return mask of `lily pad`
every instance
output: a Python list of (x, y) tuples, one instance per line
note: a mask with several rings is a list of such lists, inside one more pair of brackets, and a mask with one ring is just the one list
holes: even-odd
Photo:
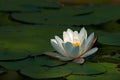
[[(32, 24), (41, 24), (45, 23), (45, 20), (49, 19), (47, 18), (51, 16), (47, 14), (42, 14), (39, 12), (36, 13), (13, 13), (11, 16), (11, 18), (15, 20), (16, 21), (23, 23)], [(29, 18), (29, 19), (28, 20), (28, 18)]]
[(102, 17), (107, 17), (113, 20), (119, 19), (120, 15), (120, 5), (99, 5), (92, 7), (95, 9), (93, 14), (90, 15)]
[[(11, 15), (11, 19), (12, 18), (17, 21), (24, 23), (39, 24), (48, 24), (63, 25), (96, 25), (106, 23), (110, 21), (112, 19), (110, 19), (106, 17), (101, 17), (89, 15), (79, 15), (82, 14), (87, 13), (83, 10), (85, 9), (82, 9), (78, 11), (75, 9), (77, 11), (73, 12), (75, 11), (71, 9), (71, 11), (69, 8), (67, 13), (67, 10), (63, 9), (62, 11), (62, 9), (58, 11), (54, 10), (54, 11), (49, 10), (51, 11), (44, 11), (40, 13), (36, 12), (38, 13), (14, 13)], [(71, 13), (68, 13), (69, 11)], [(82, 12), (79, 12), (80, 11)]]
[(109, 18), (105, 18), (104, 16), (104, 18), (102, 17), (92, 16), (88, 15), (84, 15), (82, 16), (76, 16), (68, 17), (64, 17), (54, 18), (46, 20), (45, 24), (54, 24), (67, 25), (79, 25), (77, 26), (84, 25), (97, 25), (105, 23), (107, 23), (111, 20)]
[(0, 65), (8, 69), (12, 70), (16, 70), (16, 71), (21, 69), (24, 68), (29, 67), (27, 66), (35, 65), (33, 66), (37, 65), (41, 66), (40, 65), (42, 66), (51, 67), (59, 66), (65, 64), (65, 62), (61, 62), (61, 61), (49, 58), (45, 56), (39, 56), (41, 57), (37, 56), (39, 57), (35, 56), (33, 57), (31, 57), (23, 60), (17, 61), (10, 61), (4, 62), (6, 61), (0, 61)]
[[(86, 6), (82, 7), (69, 7), (71, 6), (67, 7), (65, 6), (61, 8), (58, 10), (54, 10), (57, 12), (54, 12), (54, 16), (55, 15), (61, 14), (59, 15), (66, 15), (67, 17), (67, 15), (71, 16), (75, 16), (84, 15), (90, 14), (94, 11), (92, 9), (87, 6), (85, 7)], [(42, 10), (43, 13), (44, 11), (47, 12), (46, 10)], [(57, 14), (55, 14), (55, 13), (56, 13)]]
[[(42, 12), (27, 13), (15, 13), (11, 14), (11, 18), (17, 21), (24, 23), (39, 24), (47, 24), (48, 23), (49, 25), (48, 21), (49, 23), (49, 20), (55, 20), (60, 21), (57, 19), (61, 19), (59, 20), (66, 18), (64, 19), (69, 19), (70, 18), (73, 22), (72, 17), (72, 16), (76, 16), (77, 18), (77, 16), (87, 14), (92, 12), (92, 10), (86, 7), (84, 8), (85, 7), (81, 8), (77, 7), (79, 8), (69, 7), (63, 7), (63, 8), (56, 10), (42, 10)], [(52, 24), (56, 24), (56, 22), (54, 23), (50, 23)], [(61, 21), (66, 21), (64, 23), (67, 21), (63, 20)], [(74, 20), (73, 24), (75, 22)], [(57, 23), (60, 24), (60, 22)]]
[(0, 51), (0, 61), (5, 61), (18, 60), (24, 59), (28, 57), (28, 53), (20, 52), (10, 52), (4, 51)]
[(99, 42), (103, 44), (109, 45), (120, 46), (120, 33), (114, 33), (104, 32), (100, 34), (97, 35), (100, 35), (98, 41)]
[(67, 80), (81, 80), (79, 79), (86, 80), (119, 80), (120, 72), (117, 71), (115, 67), (116, 67), (116, 64), (108, 63), (99, 63), (102, 65), (106, 68), (107, 72), (103, 74), (94, 76), (87, 76), (75, 75), (71, 75), (67, 77)]
[(110, 32), (120, 32), (120, 24), (118, 23), (116, 23), (118, 22), (113, 20), (112, 22), (105, 24), (102, 26), (101, 25), (102, 29), (103, 30)]
[(69, 75), (71, 76), (67, 77), (67, 80), (98, 80), (98, 78), (90, 76), (83, 76), (73, 75)]
[(29, 66), (31, 67), (24, 68), (20, 70), (20, 72), (21, 74), (34, 79), (44, 79), (53, 78), (57, 78), (64, 77), (70, 74), (72, 72), (70, 70), (64, 69), (64, 67), (50, 68), (50, 69), (38, 66)]
[(85, 64), (81, 65), (73, 63), (68, 63), (68, 64), (64, 66), (64, 68), (69, 69), (73, 72), (72, 74), (86, 75), (93, 75), (105, 73), (106, 71), (105, 67), (99, 64), (100, 63), (95, 63), (87, 62)]
[(9, 26), (9, 25), (13, 26), (20, 25), (20, 23), (19, 22), (15, 22), (9, 19), (9, 15), (11, 14), (7, 13), (0, 13), (0, 25), (3, 26)]
[(7, 0), (0, 0), (0, 11), (37, 11), (41, 9), (39, 8), (59, 8), (60, 6), (61, 5), (55, 2), (51, 2), (46, 0), (27, 0), (23, 1), (17, 0), (9, 0), (11, 1)]
[[(33, 1), (31, 0), (30, 0), (26, 3), (22, 1), (18, 0), (10, 0), (12, 1), (6, 0), (0, 0), (0, 11), (12, 11), (10, 12), (15, 11), (32, 11), (38, 9), (36, 7), (31, 4), (29, 4), (29, 1)], [(28, 4), (27, 5), (27, 3), (28, 3)], [(6, 5), (7, 5), (7, 6), (6, 7)], [(28, 5), (30, 6), (27, 6)]]
[(112, 73), (108, 75), (106, 74), (107, 75), (103, 74), (105, 75), (95, 76), (84, 76), (72, 75), (67, 78), (67, 80), (119, 80), (120, 73), (119, 75), (119, 73)]

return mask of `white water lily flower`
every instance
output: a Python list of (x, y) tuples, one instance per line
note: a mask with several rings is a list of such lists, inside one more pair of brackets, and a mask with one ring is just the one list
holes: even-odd
[(84, 63), (84, 58), (90, 55), (91, 55), (97, 51), (99, 49), (96, 47), (92, 48), (93, 45), (96, 41), (96, 36), (95, 38), (94, 33), (91, 33), (87, 38), (87, 32), (85, 28), (83, 27), (78, 34), (78, 31), (72, 31), (71, 29), (67, 29), (67, 31), (64, 31), (63, 34), (63, 41), (60, 37), (56, 36), (55, 35), (55, 39), (52, 39), (50, 40), (51, 44), (53, 47), (58, 53), (45, 53), (46, 55), (54, 57), (64, 61), (68, 61), (72, 60), (74, 62), (79, 63), (81, 63), (79, 64)]

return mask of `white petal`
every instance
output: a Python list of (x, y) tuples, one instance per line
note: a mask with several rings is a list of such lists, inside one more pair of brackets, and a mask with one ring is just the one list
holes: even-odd
[(78, 31), (75, 31), (74, 34), (73, 39), (74, 37), (73, 42), (80, 42), (80, 37), (79, 39)]
[(93, 48), (82, 55), (81, 57), (86, 57), (91, 55), (95, 53), (98, 49), (96, 46), (95, 48)]
[(81, 43), (81, 46), (79, 46), (79, 53), (77, 57), (80, 57), (84, 51), (85, 47), (85, 42), (86, 42), (84, 38), (82, 45)]
[(67, 32), (63, 32), (63, 38), (64, 42), (71, 42), (71, 40)]
[(61, 53), (62, 55), (68, 57), (68, 55), (65, 51), (62, 45), (63, 41), (62, 39), (57, 36), (55, 36), (55, 38), (59, 47), (61, 48), (59, 49), (63, 49), (61, 50), (65, 52)]
[(79, 36), (81, 43), (82, 43), (85, 38), (86, 41), (87, 37), (87, 32), (85, 28), (83, 27), (80, 31)]
[(86, 51), (91, 48), (92, 45), (94, 40), (94, 33), (95, 32), (91, 33), (86, 42), (85, 48), (85, 52)]
[(73, 42), (73, 31), (71, 29), (67, 29), (67, 32), (70, 38), (71, 42)]
[(50, 43), (51, 41), (51, 44), (55, 50), (62, 54), (63, 53), (64, 53), (63, 49), (59, 46), (58, 45), (56, 40), (55, 39), (51, 39)]
[(67, 61), (72, 60), (70, 58), (66, 57), (54, 52), (44, 52), (46, 53), (42, 53), (44, 54), (51, 57), (57, 58), (64, 61)]

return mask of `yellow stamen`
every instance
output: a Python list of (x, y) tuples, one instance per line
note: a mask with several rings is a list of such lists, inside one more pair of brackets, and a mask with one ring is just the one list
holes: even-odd
[(81, 45), (80, 43), (76, 42), (75, 43), (74, 41), (73, 46), (77, 47)]

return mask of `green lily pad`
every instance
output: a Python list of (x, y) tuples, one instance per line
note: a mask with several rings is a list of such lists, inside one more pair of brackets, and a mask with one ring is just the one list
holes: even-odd
[(81, 0), (52, 0), (58, 2), (59, 2), (67, 6), (73, 6), (80, 5), (78, 6), (83, 5), (95, 5), (98, 4), (96, 5), (104, 4), (108, 4), (112, 1), (110, 0), (83, 0), (85, 1)]
[[(36, 3), (31, 3), (35, 6), (36, 6), (41, 9), (41, 8), (46, 9), (57, 9), (61, 8), (61, 4), (59, 4), (59, 3), (47, 0), (38, 0), (40, 1), (36, 1)], [(32, 2), (34, 2), (33, 0)]]
[(103, 74), (94, 76), (87, 76), (75, 75), (71, 75), (67, 77), (67, 80), (81, 80), (79, 79), (86, 80), (119, 80), (120, 72), (117, 71), (115, 67), (116, 67), (116, 64), (110, 63), (99, 63), (102, 65), (106, 68), (107, 72)]
[[(100, 17), (89, 15), (81, 15), (79, 14), (84, 14), (86, 13), (86, 9), (68, 9), (68, 13), (66, 9), (61, 9), (59, 10), (51, 10), (43, 11), (40, 13), (36, 12), (38, 13), (13, 13), (11, 16), (14, 20), (25, 23), (40, 24), (49, 24), (64, 25), (96, 25), (106, 23), (110, 21), (112, 19), (110, 19), (106, 17)], [(89, 12), (88, 9), (87, 11)]]
[(16, 61), (10, 61), (4, 62), (6, 61), (0, 61), (0, 65), (8, 69), (12, 70), (16, 70), (16, 71), (21, 69), (24, 68), (25, 68), (32, 65), (39, 65), (48, 67), (52, 67), (59, 66), (64, 64), (66, 63), (55, 59), (48, 58), (47, 56), (39, 56), (41, 57), (37, 56), (39, 57), (35, 56), (34, 57), (25, 59), (24, 60)]
[(28, 53), (20, 52), (10, 52), (4, 51), (0, 51), (0, 61), (7, 61), (11, 60), (9, 61), (14, 60), (20, 60), (25, 58), (28, 57)]
[(5, 26), (12, 25), (10, 26), (14, 25), (12, 26), (20, 25), (20, 23), (16, 22), (13, 21), (9, 19), (9, 15), (11, 14), (7, 13), (0, 13), (0, 24), (1, 26)]
[(118, 73), (112, 73), (108, 75), (103, 74), (105, 75), (95, 76), (84, 76), (72, 75), (67, 78), (67, 80), (119, 80), (119, 78), (120, 74)]
[[(45, 23), (45, 20), (49, 17), (51, 16), (47, 14), (42, 14), (39, 12), (36, 13), (14, 13), (11, 15), (11, 19), (12, 18), (16, 21), (24, 23), (35, 24), (41, 24)], [(28, 20), (28, 18), (29, 18), (29, 19)]]
[(100, 32), (102, 33), (97, 35), (99, 35), (98, 43), (99, 42), (103, 44), (109, 45), (120, 46), (120, 34), (119, 33), (115, 33), (103, 32), (104, 33)]
[[(72, 16), (76, 16), (77, 17), (77, 14), (78, 16), (83, 14), (88, 14), (88, 13), (91, 13), (92, 11), (92, 10), (86, 7), (85, 8), (83, 7), (83, 8), (63, 7), (64, 8), (58, 9), (58, 10), (42, 10), (42, 12), (36, 12), (36, 13), (13, 13), (11, 16), (12, 19), (13, 19), (20, 22), (23, 22), (23, 23), (33, 23), (33, 24), (47, 24), (48, 23), (49, 24), (48, 22), (49, 22), (49, 19), (51, 21), (51, 20), (56, 20), (59, 21), (59, 20), (56, 19), (60, 19), (60, 20), (65, 18), (65, 19), (69, 19), (70, 18), (73, 21), (72, 19)], [(56, 22), (54, 23), (54, 21), (53, 21), (53, 23), (50, 23), (50, 24), (56, 24)], [(65, 21), (64, 23), (66, 23), (66, 21), (65, 20), (62, 20), (62, 21)], [(57, 24), (60, 24), (60, 22), (58, 22)], [(73, 22), (74, 23), (75, 21)], [(28, 18), (30, 18), (28, 19)], [(49, 13), (49, 14), (48, 13)], [(81, 20), (82, 21), (82, 20)], [(61, 23), (62, 24), (62, 23)], [(70, 24), (70, 23), (69, 23)]]
[[(32, 11), (38, 9), (36, 7), (29, 3), (31, 2), (28, 2), (33, 0), (29, 0), (26, 4), (24, 0), (24, 2), (19, 0), (10, 0), (12, 1), (6, 0), (0, 0), (0, 11)], [(36, 2), (36, 1), (35, 0), (35, 2)], [(7, 6), (6, 7), (6, 5), (7, 5)]]
[(50, 68), (50, 69), (38, 66), (29, 66), (31, 67), (24, 68), (20, 70), (20, 72), (21, 74), (31, 78), (38, 79), (44, 79), (53, 78), (57, 78), (64, 77), (70, 74), (72, 72), (70, 70), (64, 69), (64, 67)]
[(60, 6), (61, 5), (55, 2), (51, 2), (46, 0), (27, 0), (23, 1), (17, 0), (9, 0), (11, 1), (7, 0), (0, 0), (0, 11), (37, 11), (41, 9), (42, 8), (59, 8)]
[(85, 64), (81, 65), (73, 63), (68, 63), (68, 64), (64, 66), (64, 68), (69, 69), (74, 73), (71, 74), (75, 74), (86, 75), (92, 75), (101, 74), (106, 72), (106, 69), (103, 67), (105, 66), (103, 66), (98, 63), (96, 63), (86, 62)]
[(59, 66), (64, 64), (66, 63), (59, 60), (52, 58), (47, 57), (49, 56), (42, 56), (40, 57), (35, 57), (33, 60), (36, 65), (38, 64), (41, 65), (51, 67)]
[(69, 75), (71, 76), (67, 77), (67, 80), (98, 80), (98, 78), (90, 76), (83, 76), (73, 75)]
[(119, 19), (120, 15), (120, 5), (99, 5), (92, 7), (95, 9), (93, 14), (90, 15), (102, 17), (107, 17), (113, 20)]
[(76, 16), (68, 17), (64, 17), (54, 18), (46, 20), (45, 24), (54, 24), (67, 25), (79, 25), (77, 26), (82, 25), (97, 25), (105, 23), (107, 23), (111, 20), (108, 18), (106, 18), (94, 16), (86, 15), (82, 15), (84, 16)]
[[(71, 16), (75, 16), (84, 15), (90, 14), (94, 11), (90, 8), (88, 7), (83, 6), (85, 7), (63, 7), (58, 10), (54, 10), (53, 16), (54, 15), (59, 15), (57, 14), (64, 15), (69, 16), (67, 15)], [(42, 10), (42, 14), (44, 12), (45, 13), (46, 12), (48, 14), (47, 12), (48, 12), (48, 10), (46, 11), (47, 10)]]
[(118, 21), (112, 21), (112, 22), (105, 24), (102, 26), (101, 25), (102, 29), (103, 30), (110, 32), (120, 32), (120, 24), (118, 23), (116, 22)]

